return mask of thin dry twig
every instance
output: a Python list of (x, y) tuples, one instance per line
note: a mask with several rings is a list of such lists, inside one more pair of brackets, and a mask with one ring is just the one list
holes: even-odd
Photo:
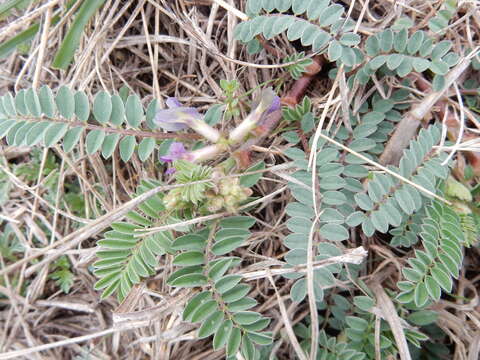
[(297, 356), (302, 360), (306, 360), (308, 359), (301, 347), (295, 334), (289, 318), (288, 313), (282, 298), (279, 293), (271, 274), (267, 273), (267, 277), (275, 292), (278, 304), (286, 331), (290, 341), (294, 349)]
[(370, 284), (371, 288), (374, 293), (376, 297), (377, 302), (377, 306), (381, 309), (383, 316), (388, 323), (391, 329), (394, 336), (401, 360), (411, 360), (411, 356), (409, 350), (407, 342), (400, 319), (393, 304), (391, 299), (385, 292), (381, 284), (377, 280), (373, 280)]

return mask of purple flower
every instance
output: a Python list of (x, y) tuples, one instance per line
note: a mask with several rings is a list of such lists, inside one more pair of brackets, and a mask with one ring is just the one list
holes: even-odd
[(281, 109), (281, 102), (280, 97), (275, 94), (274, 95), (272, 101), (272, 102), (269, 108), (266, 112), (266, 115), (270, 114), (273, 112)]
[(156, 115), (154, 120), (157, 125), (164, 129), (168, 131), (176, 131), (183, 130), (189, 127), (194, 122), (202, 119), (202, 115), (194, 108), (182, 106), (178, 99), (172, 97), (168, 97), (166, 103), (169, 109), (162, 109), (157, 111)]
[(174, 142), (170, 145), (168, 154), (163, 156), (160, 156), (160, 160), (168, 163), (181, 159), (185, 158), (188, 152), (186, 150), (183, 144), (179, 142)]
[(166, 106), (167, 104), (168, 108), (172, 108), (181, 107), (182, 105), (178, 99), (174, 97), (168, 97), (166, 101)]
[(257, 124), (259, 128), (263, 128), (264, 131), (269, 131), (273, 129), (276, 125), (282, 116), (281, 107), (280, 97), (274, 94), (270, 107), (262, 114), (260, 119)]
[(215, 143), (220, 140), (221, 134), (215, 129), (204, 122), (203, 117), (195, 108), (182, 106), (178, 99), (171, 97), (166, 99), (166, 103), (169, 109), (162, 109), (157, 111), (154, 121), (160, 127), (168, 131), (178, 131), (183, 130), (189, 127), (207, 139)]
[(267, 88), (262, 91), (258, 99), (253, 102), (252, 110), (248, 116), (233, 130), (229, 133), (229, 140), (234, 143), (238, 143), (245, 140), (249, 133), (257, 126), (268, 120), (269, 117), (279, 118), (280, 108), (280, 98), (275, 93), (272, 88)]
[(172, 167), (168, 168), (164, 173), (166, 175), (170, 175), (175, 173), (176, 172), (176, 168)]

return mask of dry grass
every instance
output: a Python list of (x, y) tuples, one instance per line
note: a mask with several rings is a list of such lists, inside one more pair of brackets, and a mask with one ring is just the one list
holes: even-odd
[[(142, 163), (136, 158), (124, 165), (116, 153), (111, 161), (105, 161), (98, 155), (86, 155), (82, 142), (80, 155), (74, 158), (58, 148), (44, 150), (42, 168), (48, 153), (53, 153), (61, 164), (60, 179), (55, 199), (46, 198), (45, 178), (39, 175), (37, 181), (29, 183), (11, 173), (5, 165), (30, 161), (30, 149), (11, 149), (0, 143), (0, 165), (14, 185), (9, 201), (2, 206), (0, 219), (9, 223), (26, 250), (24, 258), (14, 262), (1, 257), (0, 306), (0, 359), (171, 359), (210, 360), (223, 358), (223, 351), (213, 352), (208, 340), (195, 340), (195, 326), (181, 322), (181, 309), (190, 291), (175, 291), (164, 284), (172, 269), (171, 258), (166, 258), (154, 279), (136, 288), (122, 304), (111, 298), (100, 302), (98, 293), (92, 290), (95, 279), (88, 269), (94, 260), (95, 242), (108, 224), (121, 218), (140, 201), (130, 200), (140, 179), (145, 177), (162, 178), (162, 170), (155, 167), (153, 161)], [(284, 77), (279, 57), (266, 52), (252, 58), (233, 38), (233, 29), (239, 20), (244, 1), (176, 0), (144, 0), (132, 1), (108, 0), (87, 28), (72, 65), (67, 72), (51, 70), (53, 55), (71, 22), (75, 7), (56, 25), (51, 23), (51, 8), (66, 1), (38, 1), (21, 14), (14, 12), (0, 23), (0, 42), (36, 21), (42, 21), (43, 30), (25, 54), (15, 53), (0, 62), (0, 93), (43, 84), (56, 88), (64, 84), (86, 91), (89, 96), (101, 90), (112, 91), (127, 86), (141, 96), (146, 104), (154, 97), (174, 96), (202, 110), (224, 99), (219, 84), (220, 79), (238, 79), (242, 94), (275, 77)], [(291, 327), (306, 317), (315, 304), (292, 303), (287, 296), (292, 283), (274, 274), (286, 250), (279, 240), (287, 234), (285, 207), (290, 198), (285, 186), (289, 177), (282, 152), (286, 145), (280, 137), (271, 136), (258, 146), (257, 157), (264, 159), (269, 166), (255, 190), (260, 206), (249, 214), (257, 219), (258, 225), (248, 247), (238, 251), (246, 266), (241, 270), (255, 281), (254, 295), (260, 303), (256, 310), (273, 319), (270, 329), (281, 338), (273, 351), (279, 359), (308, 358), (300, 348)], [(456, 289), (456, 302), (443, 300), (434, 307), (440, 314), (439, 325), (448, 335), (455, 359), (476, 360), (480, 349), (479, 250), (473, 247), (468, 255)], [(377, 317), (386, 319), (393, 329), (403, 359), (409, 359), (400, 319), (391, 313), (392, 305), (381, 287), (393, 287), (404, 262), (399, 253), (393, 253), (380, 237), (366, 238), (362, 236), (345, 244), (347, 250), (362, 246), (369, 250), (369, 259), (361, 279), (371, 283), (378, 300)], [(345, 0), (354, 19), (364, 19), (356, 25), (359, 33), (369, 34), (389, 25), (402, 14), (411, 17), (419, 27), (433, 16), (442, 1)], [(343, 120), (342, 107), (365, 97), (364, 89), (357, 88), (347, 94), (341, 70), (333, 87), (324, 70), (310, 86), (309, 93), (322, 123), (332, 126)], [(475, 47), (480, 31), (480, 12), (474, 2), (464, 2), (465, 12), (450, 27), (446, 36), (456, 44)], [(60, 255), (67, 255), (75, 275), (72, 291), (66, 296), (48, 277), (49, 268)], [(65, 194), (65, 184), (79, 183), (86, 209), (84, 218), (58, 208)], [(293, 49), (285, 39), (277, 38), (269, 44), (282, 53), (291, 53)], [(431, 99), (421, 117), (445, 94), (430, 95), (417, 92), (419, 99)], [(338, 283), (337, 291), (358, 291), (353, 283)], [(304, 272), (310, 273), (318, 265), (310, 258)], [(451, 81), (463, 82), (466, 75), (462, 70)], [(237, 119), (222, 125), (223, 129), (229, 129)], [(53, 234), (50, 239), (43, 229), (48, 229)], [(293, 81), (286, 80), (285, 91)], [(460, 142), (455, 150), (463, 149)], [(206, 219), (193, 219), (197, 223)], [(248, 109), (241, 103), (244, 112)]]

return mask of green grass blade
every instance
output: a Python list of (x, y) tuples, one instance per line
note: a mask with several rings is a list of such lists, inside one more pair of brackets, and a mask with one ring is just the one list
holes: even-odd
[(17, 35), (6, 41), (0, 44), (0, 60), (6, 57), (20, 45), (24, 43), (33, 39), (39, 30), (39, 24), (34, 24), (28, 28)]
[[(15, 36), (4, 42), (0, 44), (0, 60), (6, 57), (20, 45), (33, 39), (36, 35), (40, 29), (40, 25), (37, 23), (32, 25), (28, 28)], [(57, 14), (52, 18), (52, 25), (57, 24), (61, 17)], [(67, 6), (68, 9), (68, 3)]]
[(77, 13), (74, 20), (54, 58), (52, 66), (53, 68), (65, 70), (70, 64), (74, 56), (74, 54), (79, 45), (81, 37), (85, 27), (91, 18), (100, 7), (104, 4), (105, 0), (86, 0), (81, 6)]
[(1, 4), (0, 5), (0, 19), (8, 15), (9, 11), (16, 7), (23, 7), (23, 8), (29, 5), (32, 1), (33, 0), (11, 0)]

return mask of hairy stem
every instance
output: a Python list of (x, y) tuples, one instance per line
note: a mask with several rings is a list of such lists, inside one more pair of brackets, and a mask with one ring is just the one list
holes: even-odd
[(142, 138), (154, 138), (158, 140), (171, 139), (197, 140), (201, 138), (201, 136), (196, 134), (181, 133), (161, 133), (150, 131), (137, 130), (133, 129), (114, 128), (91, 124), (79, 121), (72, 121), (66, 120), (59, 118), (49, 118), (44, 116), (40, 118), (24, 116), (17, 116), (17, 119), (32, 122), (37, 122), (46, 121), (58, 123), (64, 123), (69, 125), (72, 127), (83, 127), (88, 130), (100, 130), (107, 133), (117, 133), (125, 136), (130, 135)]

